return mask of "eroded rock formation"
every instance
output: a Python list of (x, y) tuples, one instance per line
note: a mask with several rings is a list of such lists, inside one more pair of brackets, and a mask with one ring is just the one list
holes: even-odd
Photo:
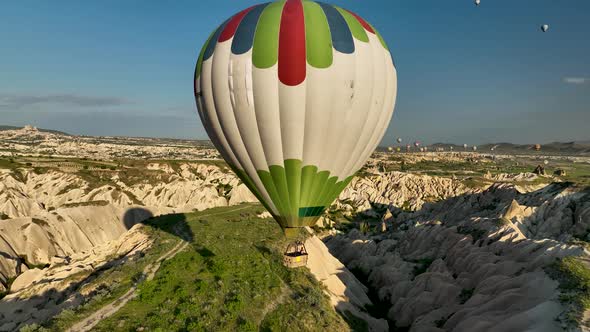
[(254, 195), (233, 175), (215, 166), (196, 163), (183, 163), (175, 170), (167, 164), (152, 163), (147, 167), (154, 173), (144, 181), (137, 183), (125, 183), (117, 172), (113, 174), (107, 183), (93, 183), (79, 175), (52, 171), (40, 175), (31, 170), (20, 170), (0, 173), (0, 277), (1, 293), (9, 287), (8, 281), (34, 266), (50, 265), (54, 256), (69, 256), (75, 253), (87, 251), (99, 245), (118, 238), (134, 225), (152, 216), (173, 213), (179, 213), (256, 201)]
[(152, 245), (152, 239), (142, 230), (145, 226), (138, 224), (116, 240), (108, 241), (94, 247), (90, 250), (76, 253), (66, 257), (53, 257), (50, 267), (42, 269), (36, 268), (28, 270), (17, 277), (12, 284), (11, 291), (0, 303), (0, 331), (13, 331), (25, 325), (42, 322), (67, 309), (80, 305), (99, 291), (92, 282), (91, 275), (107, 266), (120, 265), (131, 259), (136, 259)]
[(399, 327), (411, 327), (410, 331), (518, 331), (522, 330), (547, 331), (561, 330), (564, 309), (559, 300), (558, 282), (548, 276), (544, 269), (558, 258), (573, 255), (586, 255), (584, 248), (569, 243), (572, 239), (586, 237), (590, 228), (590, 193), (571, 187), (566, 183), (556, 183), (531, 193), (521, 193), (511, 184), (497, 184), (481, 192), (464, 192), (447, 199), (425, 203), (412, 212), (396, 210), (394, 203), (387, 206), (394, 211), (394, 219), (399, 227), (386, 234), (375, 233), (365, 235), (354, 229), (348, 234), (332, 236), (325, 240), (330, 251), (358, 276), (366, 280), (366, 285), (376, 293), (380, 305), (388, 307), (387, 318)]

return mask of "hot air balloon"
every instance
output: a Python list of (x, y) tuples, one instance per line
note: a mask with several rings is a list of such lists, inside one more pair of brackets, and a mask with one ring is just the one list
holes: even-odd
[(398, 144), (402, 143), (402, 138), (397, 138), (397, 140)]
[(392, 148), (391, 146), (387, 148), (389, 152), (392, 152), (393, 150), (393, 146)]
[(453, 148), (455, 147), (451, 146), (449, 147), (450, 151), (453, 151), (455, 149)]
[(466, 150), (468, 146), (467, 144), (463, 144), (464, 149)]
[(411, 151), (411, 146), (412, 145), (408, 144), (406, 146), (406, 151), (409, 152)]
[(414, 141), (414, 146), (417, 147), (418, 147), (422, 144), (418, 141), (416, 141), (415, 143)]
[(195, 70), (194, 89), (199, 116), (211, 140), (226, 162), (273, 216), (288, 237), (297, 236), (301, 227), (313, 225), (365, 163), (380, 142), (392, 117), (397, 91), (397, 71), (388, 47), (376, 29), (361, 17), (343, 8), (313, 1), (285, 0), (252, 6), (231, 17), (213, 32), (201, 50)]
[(544, 32), (548, 31), (549, 27), (549, 25), (545, 24), (541, 26), (542, 33), (543, 32)]
[(472, 147), (473, 151), (477, 151), (477, 146), (474, 146)]
[(419, 152), (424, 152), (424, 148), (422, 147), (421, 146), (419, 150), (421, 151)]
[(399, 148), (398, 146), (396, 149), (397, 152), (400, 152), (401, 150), (400, 146)]
[(480, 0), (475, 0), (474, 2), (476, 6), (479, 6), (481, 2)]
[(535, 144), (534, 146), (534, 150), (539, 151), (541, 150), (541, 145), (539, 144)]

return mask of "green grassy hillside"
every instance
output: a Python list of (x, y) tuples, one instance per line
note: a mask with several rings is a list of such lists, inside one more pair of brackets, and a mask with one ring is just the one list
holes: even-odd
[[(286, 243), (281, 231), (273, 220), (255, 217), (264, 209), (258, 205), (246, 204), (235, 207), (218, 208), (191, 214), (166, 216), (152, 219), (147, 222), (157, 239), (169, 239), (172, 233), (178, 242), (181, 236), (189, 241), (187, 248), (162, 264), (153, 280), (140, 282), (138, 296), (129, 302), (114, 315), (100, 322), (93, 330), (98, 331), (341, 331), (351, 330), (343, 318), (335, 312), (321, 286), (306, 268), (290, 269), (283, 267), (281, 253)], [(47, 327), (58, 330), (62, 329), (89, 315), (92, 310), (82, 310), (53, 320)]]

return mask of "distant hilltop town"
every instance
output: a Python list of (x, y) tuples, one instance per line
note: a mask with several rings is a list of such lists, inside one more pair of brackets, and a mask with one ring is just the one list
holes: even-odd
[(37, 127), (29, 125), (25, 125), (22, 130), (30, 132), (35, 132), (39, 131)]
[(85, 158), (99, 160), (126, 159), (155, 159), (180, 160), (219, 159), (219, 154), (209, 141), (186, 140), (176, 139), (153, 138), (115, 137), (99, 137), (70, 135), (62, 132), (40, 129), (31, 125), (27, 125), (21, 128), (16, 127), (0, 126), (0, 156), (16, 156), (20, 155)]

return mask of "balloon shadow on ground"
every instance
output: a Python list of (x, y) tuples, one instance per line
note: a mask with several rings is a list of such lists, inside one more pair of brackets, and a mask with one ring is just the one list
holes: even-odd
[(138, 207), (128, 209), (123, 216), (122, 221), (124, 225), (127, 230), (131, 229), (135, 224), (141, 223), (154, 217), (153, 213), (146, 208)]
[(160, 230), (176, 236), (188, 242), (192, 242), (194, 238), (194, 235), (186, 220), (186, 216), (183, 214), (172, 214), (155, 217), (152, 212), (146, 208), (140, 207), (135, 207), (127, 210), (124, 214), (122, 221), (126, 229), (130, 229), (135, 225), (139, 223), (143, 224), (152, 228)]

